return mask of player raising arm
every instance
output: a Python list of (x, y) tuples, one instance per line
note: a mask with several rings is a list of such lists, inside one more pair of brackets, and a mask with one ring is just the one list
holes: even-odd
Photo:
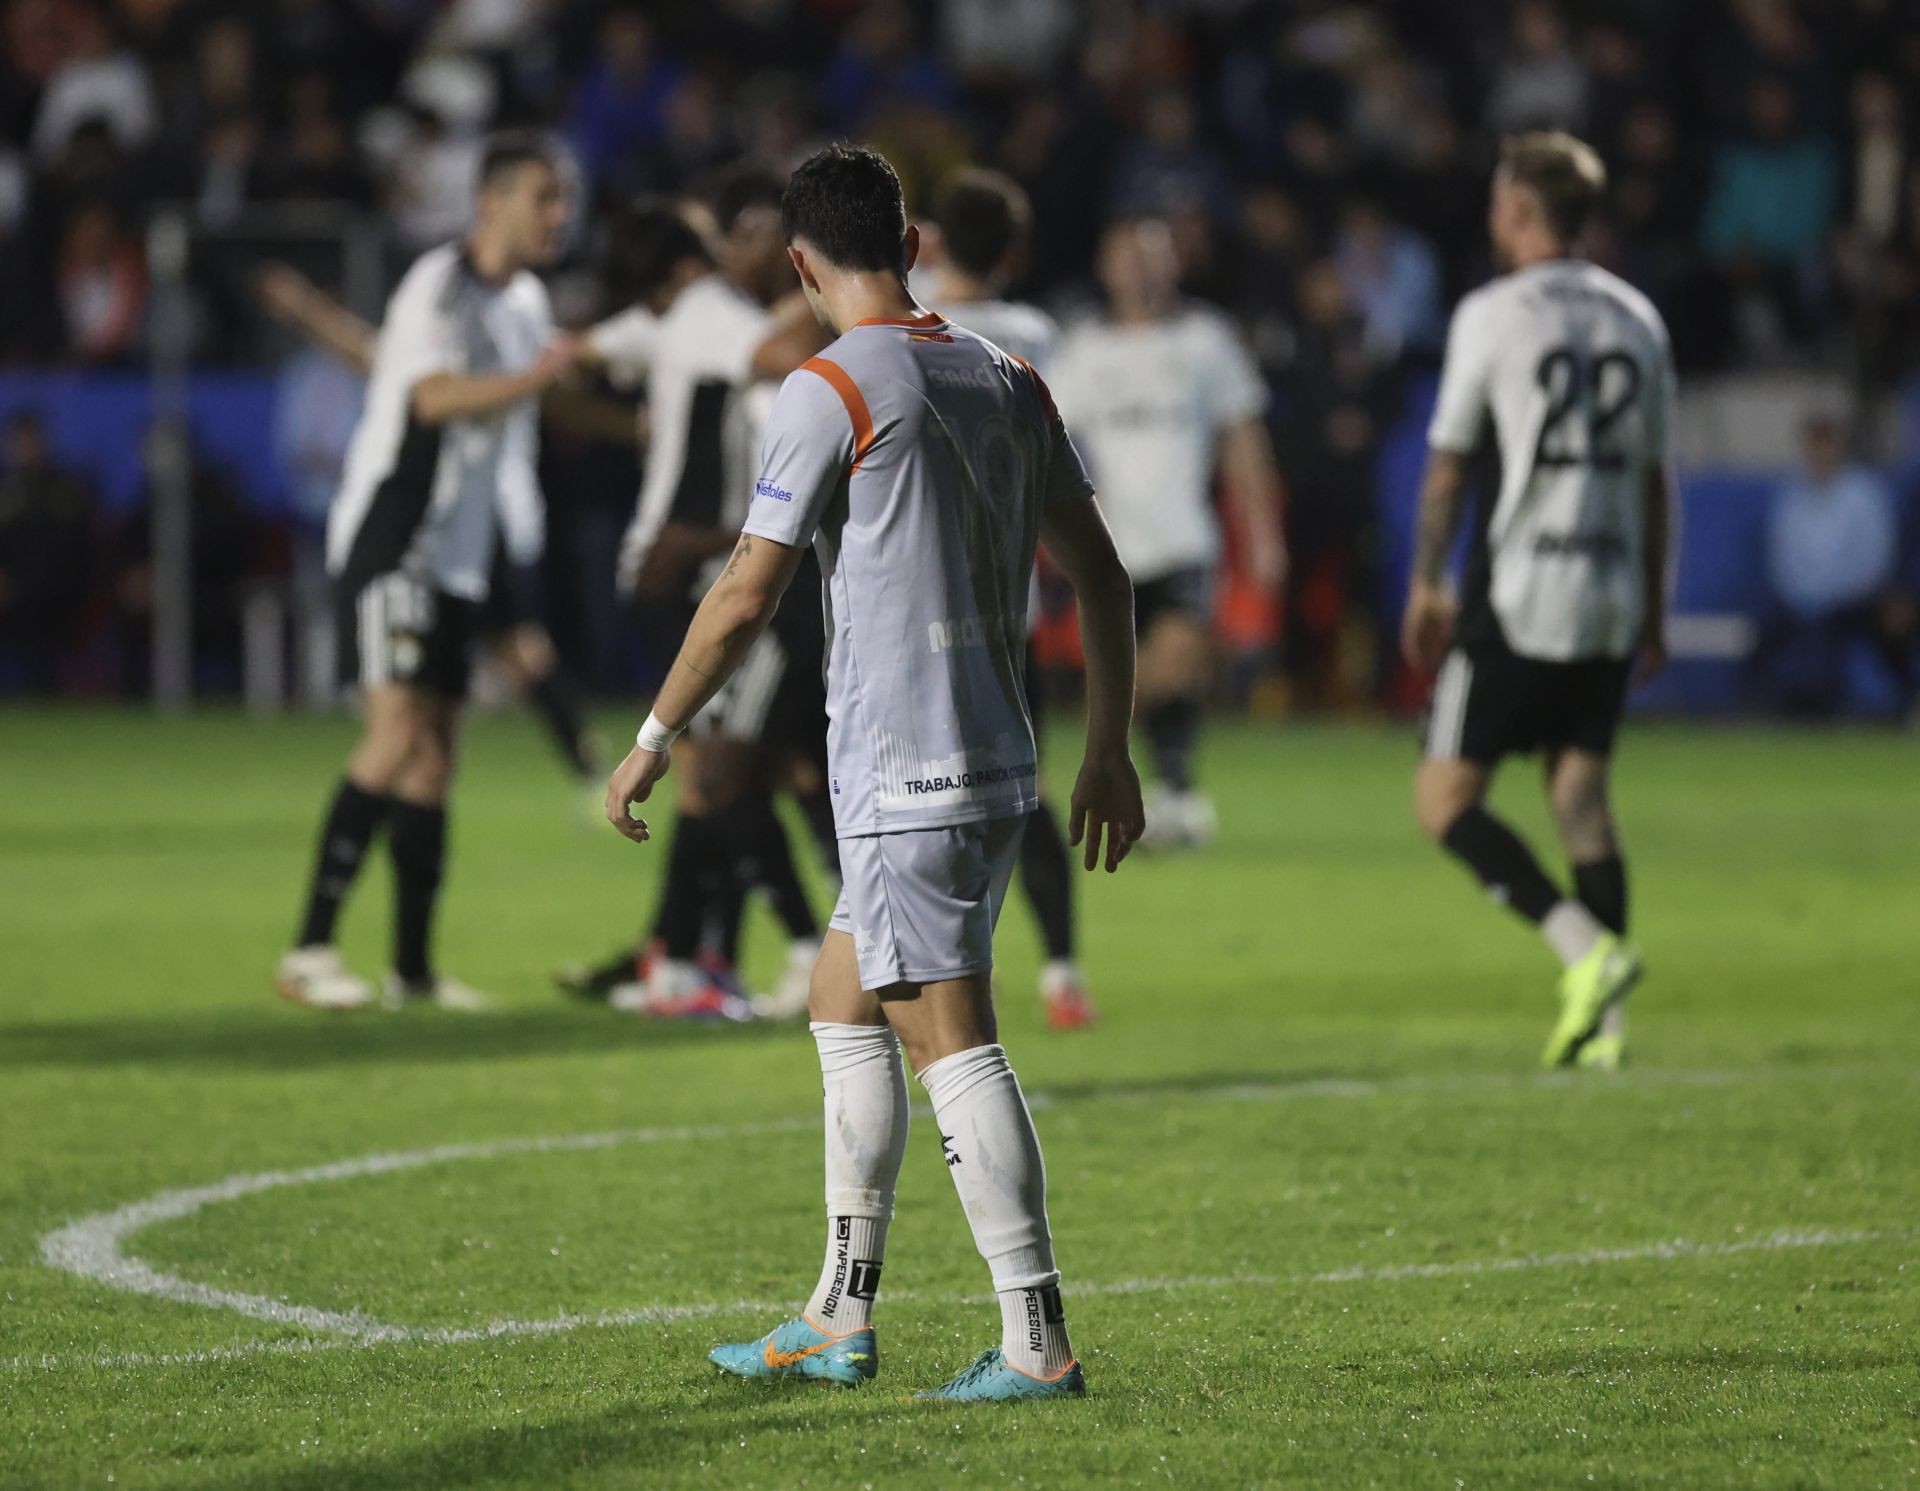
[[(598, 753), (588, 737), (581, 703), (544, 623), (540, 551), (545, 545), (545, 520), (540, 494), (528, 483), (508, 483), (500, 488), (501, 501), (515, 505), (500, 514), (501, 526), (524, 535), (521, 544), (496, 543), (486, 600), (475, 617), (475, 632), (509, 681), (536, 711), (568, 767), (583, 780), (599, 778)], [(259, 273), (256, 289), (267, 312), (364, 378), (374, 373), (379, 331), (287, 264), (269, 263)], [(541, 415), (551, 426), (595, 438), (624, 442), (634, 439), (632, 415), (613, 400), (556, 382), (542, 391)], [(575, 343), (581, 365), (592, 359), (591, 343)]]
[(825, 1086), (828, 1241), (821, 1279), (804, 1313), (755, 1342), (717, 1348), (714, 1363), (737, 1374), (865, 1382), (878, 1369), (871, 1318), (909, 1119), (901, 1046), (930, 1098), (952, 1176), (1002, 1306), (1002, 1341), (931, 1396), (969, 1401), (1077, 1395), (1085, 1389), (1067, 1334), (1046, 1209), (1045, 1171), (1031, 1115), (997, 1035), (991, 996), (992, 935), (1036, 793), (1037, 765), (1022, 681), (1028, 590), (1037, 542), (1043, 536), (1080, 596), (1088, 640), (1089, 737), (1069, 816), (1086, 865), (1116, 869), (1145, 825), (1128, 743), (1134, 683), (1131, 588), (1051, 397), (1032, 369), (915, 304), (904, 282), (918, 247), (892, 166), (873, 151), (835, 145), (799, 167), (782, 198), (783, 228), (804, 290), (838, 340), (785, 381), (769, 422), (756, 492), (734, 555), (702, 603), (634, 751), (613, 774), (607, 816), (631, 839), (648, 833), (629, 813), (669, 768), (671, 742), (734, 670), (767, 624), (809, 541), (821, 558), (828, 629), (829, 762), (844, 888), (814, 972), (810, 1010)]
[[(1626, 942), (1626, 876), (1608, 795), (1612, 749), (1637, 652), (1644, 677), (1665, 665), (1665, 576), (1671, 480), (1667, 449), (1675, 384), (1668, 338), (1657, 312), (1635, 289), (1574, 254), (1574, 243), (1605, 188), (1605, 170), (1591, 148), (1563, 134), (1530, 134), (1508, 141), (1493, 185), (1489, 231), (1507, 274), (1465, 299), (1455, 315), (1433, 422), (1402, 641), (1409, 662), (1439, 676), (1414, 801), (1421, 828), (1469, 867), (1497, 900), (1537, 926), (1562, 962), (1561, 1015), (1542, 1056), (1547, 1065), (1617, 1066), (1625, 1043), (1620, 1005), (1641, 975), (1640, 955)], [(1550, 806), (1573, 871), (1575, 895), (1562, 895), (1523, 841), (1483, 805), (1496, 767), (1505, 754), (1543, 752)], [(1502, 482), (1482, 508), (1463, 604), (1457, 606), (1444, 574), (1466, 491), (1468, 459), (1489, 435), (1498, 443)]]

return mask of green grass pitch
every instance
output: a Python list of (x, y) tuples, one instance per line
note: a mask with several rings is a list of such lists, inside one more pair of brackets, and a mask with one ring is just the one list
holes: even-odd
[[(444, 966), (504, 1001), (497, 1016), (320, 1016), (274, 999), (268, 972), (293, 922), (317, 813), (350, 736), (346, 723), (10, 711), (0, 721), (0, 1486), (415, 1491), (439, 1487), (1914, 1487), (1920, 1473), (1920, 744), (1910, 737), (1636, 728), (1624, 740), (1620, 792), (1648, 979), (1634, 999), (1634, 1065), (1617, 1079), (1536, 1076), (1552, 971), (1540, 945), (1414, 835), (1407, 810), (1407, 731), (1223, 729), (1203, 760), (1224, 821), (1216, 848), (1083, 882), (1085, 961), (1106, 1020), (1091, 1034), (1052, 1037), (1040, 1027), (1032, 923), (1016, 892), (1001, 933), (1003, 1034), (1038, 1110), (1071, 1320), (1092, 1388), (1086, 1402), (970, 1412), (904, 1402), (990, 1344), (998, 1324), (928, 1121), (915, 1124), (880, 1307), (882, 1377), (857, 1394), (720, 1379), (703, 1360), (710, 1343), (760, 1333), (809, 1288), (822, 1243), (815, 1062), (801, 1028), (667, 1028), (561, 1003), (547, 976), (628, 936), (651, 901), (659, 852), (579, 827), (573, 797), (532, 729), (516, 718), (479, 720), (466, 748), (440, 939)], [(118, 1282), (78, 1277), (43, 1260), (49, 1233), (171, 1191), (446, 1145), (433, 1161), (288, 1175), (127, 1219)], [(384, 864), (349, 904), (347, 953), (366, 972), (383, 966)], [(1515, 765), (1499, 799), (1531, 833), (1545, 830), (1533, 769)], [(779, 951), (757, 910), (749, 971), (769, 974)]]

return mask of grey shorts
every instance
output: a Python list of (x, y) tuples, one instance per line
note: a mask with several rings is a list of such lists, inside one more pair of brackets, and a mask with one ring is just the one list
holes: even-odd
[(904, 982), (925, 983), (990, 972), (993, 965), (993, 936), (1018, 854), (1027, 819), (1017, 816), (937, 828), (841, 838), (842, 888), (830, 925), (854, 938), (862, 989), (873, 990)]

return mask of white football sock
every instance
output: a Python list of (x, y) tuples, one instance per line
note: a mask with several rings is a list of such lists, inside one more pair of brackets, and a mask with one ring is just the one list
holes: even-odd
[(1549, 910), (1541, 923), (1542, 934), (1566, 967), (1572, 967), (1586, 957), (1607, 933), (1606, 928), (1578, 901), (1562, 900)]
[(989, 1266), (1003, 1315), (1002, 1349), (1009, 1364), (1036, 1377), (1055, 1377), (1074, 1361), (1061, 1306), (1047, 1214), (1045, 1168), (1030, 1112), (1001, 1045), (989, 1045), (960, 1052), (929, 1064), (919, 1075), (932, 1103), (945, 1158), (979, 1250)]
[(816, 1022), (809, 1025), (819, 1051), (824, 1086), (827, 1247), (821, 1278), (805, 1310), (808, 1320), (830, 1334), (843, 1334), (870, 1325), (898, 1177), (909, 1128), (908, 1090), (897, 1039), (889, 1027)]

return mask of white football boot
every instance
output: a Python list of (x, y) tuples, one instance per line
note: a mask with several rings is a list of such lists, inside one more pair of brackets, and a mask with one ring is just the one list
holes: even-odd
[(329, 944), (290, 949), (281, 956), (275, 971), (275, 988), (284, 999), (318, 1009), (351, 1010), (367, 1008), (376, 1002), (372, 984), (348, 971), (336, 948)]
[(802, 938), (790, 943), (785, 968), (770, 992), (751, 997), (756, 1018), (768, 1020), (784, 1020), (804, 1016), (808, 1010), (812, 973), (821, 951), (818, 939)]
[(497, 1008), (495, 1001), (453, 978), (436, 974), (430, 988), (418, 990), (410, 987), (397, 973), (389, 972), (385, 977), (382, 1002), (390, 1011), (415, 1006), (431, 1006), (468, 1014), (490, 1013)]

